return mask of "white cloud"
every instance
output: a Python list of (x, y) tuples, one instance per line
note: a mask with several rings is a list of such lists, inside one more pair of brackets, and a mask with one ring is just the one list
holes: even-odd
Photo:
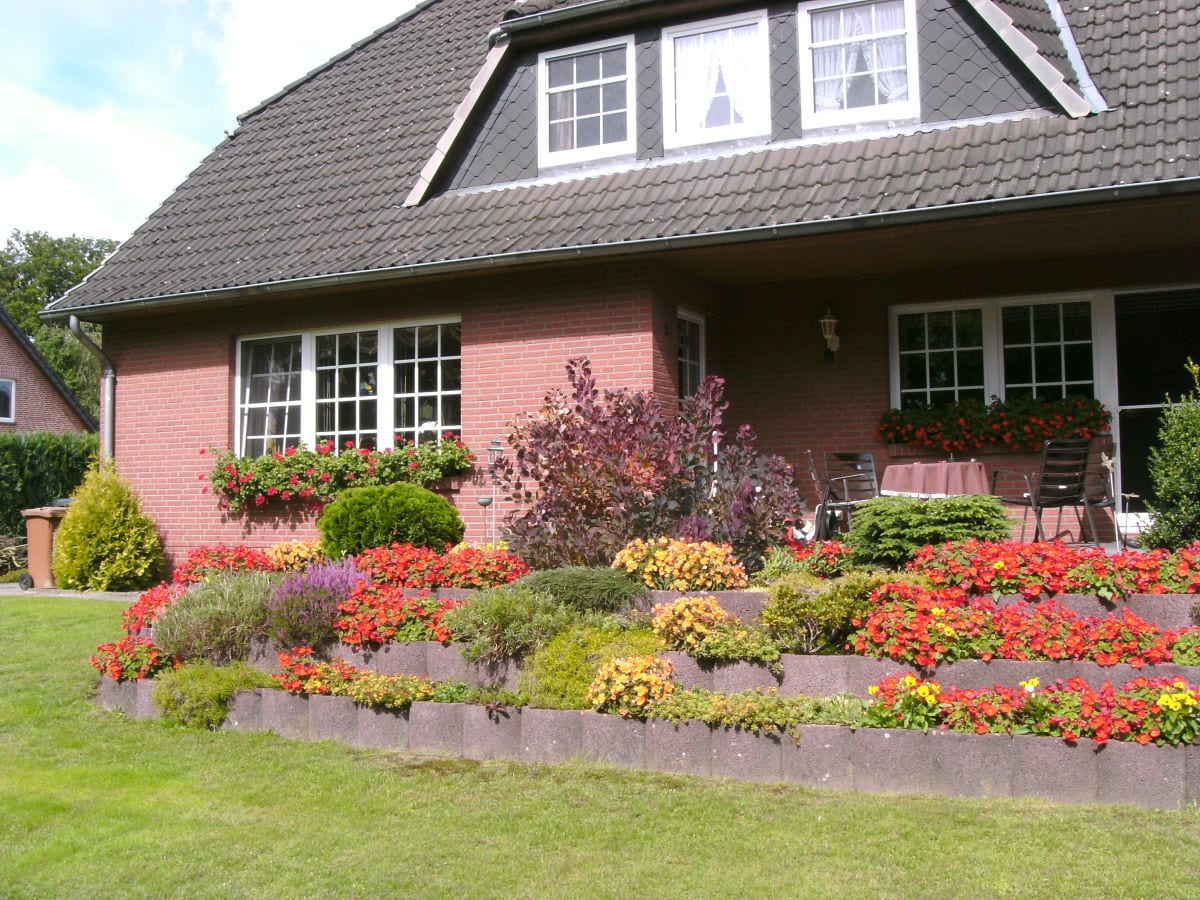
[(220, 33), (212, 52), (217, 64), (219, 81), (225, 89), (234, 114), (245, 112), (375, 30), (389, 23), (415, 4), (415, 0), (356, 0), (332, 4), (325, 0), (210, 0), (209, 17)]

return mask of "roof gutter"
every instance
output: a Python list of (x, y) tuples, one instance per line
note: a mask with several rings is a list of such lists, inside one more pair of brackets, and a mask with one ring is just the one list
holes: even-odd
[(483, 272), (522, 265), (584, 259), (596, 259), (629, 254), (692, 249), (941, 221), (951, 221), (979, 216), (1062, 208), (1087, 204), (1200, 193), (1200, 176), (1161, 182), (1152, 182), (961, 203), (950, 206), (886, 211), (859, 216), (744, 228), (717, 232), (597, 244), (514, 251), (498, 254), (256, 283), (232, 287), (128, 299), (64, 310), (46, 309), (38, 314), (44, 320), (58, 320), (86, 312), (90, 321), (102, 321), (110, 310), (149, 310), (187, 305), (198, 306), (244, 298), (344, 286), (363, 286), (396, 279)]
[(103, 466), (113, 458), (115, 413), (115, 367), (111, 359), (82, 329), (80, 321), (76, 315), (71, 314), (68, 319), (68, 325), (71, 332), (93, 356), (98, 359), (102, 367), (102, 414), (100, 440), (100, 462)]
[(554, 10), (522, 16), (501, 23), (489, 32), (489, 46), (493, 45), (502, 37), (518, 37), (523, 33), (598, 15), (653, 4), (658, 0), (589, 0), (591, 1)]

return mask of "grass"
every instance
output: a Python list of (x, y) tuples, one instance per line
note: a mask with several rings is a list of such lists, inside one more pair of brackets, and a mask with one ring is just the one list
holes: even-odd
[(85, 659), (96, 643), (119, 634), (119, 605), (82, 599), (0, 597), (0, 876), (0, 897), (491, 896), (745, 896), (775, 893), (816, 896), (1120, 896), (1195, 897), (1200, 890), (1200, 811), (1160, 812), (1114, 807), (1068, 807), (1047, 803), (876, 796), (619, 771), (583, 764), (539, 767), (365, 752), (328, 743), (288, 742), (266, 734), (193, 732), (104, 712), (91, 703), (97, 679)]

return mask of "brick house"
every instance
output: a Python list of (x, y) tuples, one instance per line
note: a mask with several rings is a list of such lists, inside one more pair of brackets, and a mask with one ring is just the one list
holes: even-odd
[[(47, 313), (101, 322), (116, 371), (115, 456), (163, 533), (169, 554), (217, 539), (265, 543), (314, 530), (303, 514), (226, 520), (200, 488), (205, 446), (231, 446), (246, 454), (326, 437), (381, 442), (453, 428), (478, 452), (563, 379), (564, 360), (586, 353), (601, 382), (678, 397), (708, 371), (727, 378), (732, 421), (754, 424), (763, 448), (799, 461), (805, 449), (870, 449), (889, 461), (874, 432), (880, 414), (898, 404), (973, 396), (1092, 394), (1113, 411), (1123, 490), (1145, 492), (1145, 456), (1165, 392), (1184, 388), (1183, 359), (1200, 356), (1200, 80), (1196, 66), (1200, 11), (1191, 0), (586, 0), (429, 0), (241, 116), (238, 126), (104, 265)], [(474, 501), (491, 490), (479, 477), (457, 497), (472, 538), (484, 538), (485, 513)], [(839, 321), (840, 349), (829, 358), (818, 322), (828, 309)]]
[(96, 432), (97, 423), (12, 318), (0, 307), (0, 433), (7, 431), (67, 433), (72, 432)]

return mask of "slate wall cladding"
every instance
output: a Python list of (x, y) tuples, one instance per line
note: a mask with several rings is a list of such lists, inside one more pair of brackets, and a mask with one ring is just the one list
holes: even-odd
[[(344, 698), (292, 696), (276, 690), (240, 691), (233, 700), (223, 730), (271, 730), (288, 739), (333, 739), (363, 748), (542, 763), (582, 759), (618, 767), (806, 785), (823, 789), (981, 797), (1042, 797), (1066, 803), (1116, 803), (1175, 810), (1200, 801), (1200, 746), (1166, 748), (1113, 742), (1099, 749), (1089, 742), (1073, 746), (1054, 738), (893, 729), (858, 729), (820, 725), (799, 726), (794, 735), (761, 734), (691, 722), (644, 721), (570, 710), (509, 709), (494, 717), (484, 707), (417, 702), (406, 712), (378, 711), (354, 705)], [(135, 702), (153, 683), (116, 682), (104, 677), (98, 698), (103, 708), (121, 710), (134, 719), (153, 715)]]
[[(936, 123), (991, 116), (1034, 108), (1054, 109), (1052, 100), (996, 36), (961, 0), (918, 0), (918, 36), (922, 122)], [(444, 184), (447, 190), (504, 184), (537, 177), (537, 51), (521, 51), (516, 57), (505, 80), (477, 113), (477, 122), (448, 171)], [(769, 18), (772, 142), (800, 139), (815, 134), (853, 133), (862, 127), (805, 132), (800, 114), (799, 12), (795, 2), (765, 4)], [(662, 27), (698, 20), (696, 16), (666, 21), (660, 25), (635, 30), (637, 159), (643, 160), (663, 158), (663, 116)], [(576, 170), (619, 166), (619, 161), (605, 160), (566, 168)], [(704, 148), (689, 148), (669, 155), (688, 155)], [(597, 40), (619, 35), (605, 32)]]

